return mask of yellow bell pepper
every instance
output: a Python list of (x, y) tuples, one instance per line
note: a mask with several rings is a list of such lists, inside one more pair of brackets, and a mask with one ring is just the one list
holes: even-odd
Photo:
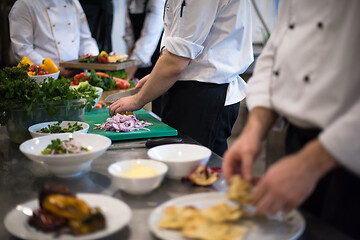
[(49, 58), (45, 58), (40, 66), (41, 67), (50, 74), (55, 73), (59, 71), (59, 69), (55, 63)]
[(17, 66), (17, 68), (20, 68), (24, 66), (29, 65), (29, 67), (33, 65), (33, 64), (29, 58), (27, 57), (23, 57), (20, 61)]

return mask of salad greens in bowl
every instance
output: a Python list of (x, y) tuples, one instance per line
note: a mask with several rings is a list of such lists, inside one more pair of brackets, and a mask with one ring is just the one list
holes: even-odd
[[(96, 106), (100, 99), (103, 92), (103, 89), (100, 87), (98, 87), (90, 85), (88, 81), (84, 81), (86, 82), (80, 82), (79, 85), (75, 86), (71, 86), (72, 89), (75, 89), (80, 93), (84, 95), (84, 97), (93, 97), (92, 109), (93, 108)], [(98, 97), (95, 96), (97, 93)]]
[(111, 144), (111, 140), (107, 137), (95, 134), (75, 133), (64, 133), (60, 134), (53, 134), (31, 139), (24, 142), (20, 145), (20, 151), (30, 159), (38, 163), (45, 165), (51, 173), (58, 177), (67, 178), (82, 175), (90, 170), (92, 161), (101, 156), (108, 148)]
[(33, 138), (52, 134), (65, 133), (87, 133), (89, 128), (88, 124), (84, 122), (74, 121), (51, 121), (53, 122), (48, 122), (40, 123), (30, 126), (28, 129), (30, 133)]

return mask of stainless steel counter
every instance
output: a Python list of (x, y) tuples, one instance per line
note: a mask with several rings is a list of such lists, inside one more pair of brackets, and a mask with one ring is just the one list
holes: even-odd
[[(211, 191), (225, 191), (226, 187), (225, 183), (223, 179), (218, 180), (212, 187), (196, 187), (189, 183), (174, 180), (166, 179), (158, 189), (149, 194), (141, 196), (128, 195), (113, 187), (111, 183), (111, 179), (107, 171), (107, 167), (112, 163), (121, 160), (139, 158), (147, 158), (147, 148), (127, 148), (115, 150), (109, 150), (102, 156), (94, 161), (91, 166), (91, 171), (82, 176), (75, 178), (63, 179), (54, 177), (47, 171), (45, 167), (26, 158), (19, 150), (19, 145), (9, 141), (5, 127), (0, 127), (0, 228), (0, 240), (12, 239), (16, 239), (9, 234), (4, 226), (3, 220), (7, 212), (18, 204), (24, 202), (37, 198), (37, 194), (45, 183), (63, 184), (69, 187), (73, 192), (80, 192), (99, 193), (109, 195), (119, 199), (127, 203), (133, 211), (133, 215), (129, 225), (118, 232), (103, 239), (141, 240), (156, 239), (151, 233), (147, 224), (148, 218), (151, 212), (154, 208), (167, 200), (188, 194)], [(307, 223), (305, 233), (298, 239), (307, 240), (326, 239), (330, 240), (334, 239), (351, 240), (349, 238), (321, 222), (307, 213), (303, 213)], [(213, 153), (208, 165), (212, 167), (221, 167), (222, 158)], [(189, 143), (196, 143), (188, 137), (181, 135), (184, 142)]]

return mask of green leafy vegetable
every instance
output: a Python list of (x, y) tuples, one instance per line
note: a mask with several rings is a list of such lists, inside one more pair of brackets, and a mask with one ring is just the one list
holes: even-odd
[(85, 99), (85, 103), (80, 105), (79, 108), (85, 108), (89, 111), (91, 110), (94, 103), (94, 99), (98, 98), (98, 94), (92, 91), (84, 93), (78, 91), (70, 88), (69, 84), (70, 80), (63, 77), (55, 80), (50, 77), (38, 85), (35, 80), (30, 78), (27, 74), (26, 67), (22, 68), (5, 68), (0, 71), (0, 95), (2, 98), (0, 102), (0, 125), (6, 125), (9, 118), (9, 110), (16, 108), (24, 110), (28, 114), (39, 106), (45, 106), (46, 113), (53, 117), (59, 110), (56, 106), (61, 105), (69, 108), (73, 106), (73, 100)]
[(39, 130), (38, 132), (43, 133), (60, 133), (73, 132), (78, 131), (83, 129), (83, 127), (82, 125), (77, 123), (77, 122), (72, 125), (71, 123), (66, 124), (69, 126), (65, 127), (62, 127), (60, 126), (62, 122), (63, 121), (57, 121), (59, 122), (52, 125), (49, 125), (46, 127)]

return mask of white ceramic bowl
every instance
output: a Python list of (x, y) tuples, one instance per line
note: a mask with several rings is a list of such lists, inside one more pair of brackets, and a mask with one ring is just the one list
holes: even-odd
[[(40, 123), (30, 126), (28, 129), (30, 133), (33, 138), (42, 136), (51, 135), (54, 133), (45, 133), (37, 132), (43, 128), (47, 128), (49, 125), (53, 125), (59, 122), (57, 121), (51, 121), (53, 122), (48, 122)], [(82, 125), (83, 129), (73, 132), (76, 133), (87, 133), (89, 128), (89, 126), (87, 123), (78, 121), (62, 121), (60, 125), (62, 127), (67, 127), (69, 122), (72, 126), (73, 125), (76, 123), (78, 123), (78, 125)]]
[[(157, 161), (146, 159), (139, 159), (135, 160), (127, 160), (116, 162), (112, 164), (108, 167), (108, 171), (112, 178), (113, 185), (117, 187), (123, 191), (132, 194), (145, 194), (150, 192), (157, 188), (161, 183), (168, 169), (167, 165), (163, 163)], [(127, 177), (121, 176), (124, 172), (128, 171), (137, 165), (144, 166), (154, 169), (157, 174), (155, 176), (147, 177)]]
[(102, 95), (103, 91), (103, 89), (99, 87), (95, 87), (97, 90), (97, 94), (100, 96), (98, 98), (94, 100), (95, 102), (93, 106), (93, 108), (96, 106), (100, 99)]
[(159, 161), (166, 163), (169, 169), (167, 175), (167, 177), (174, 179), (180, 179), (188, 176), (191, 172), (195, 170), (198, 165), (201, 164), (206, 165), (211, 155), (211, 150), (203, 146), (194, 144), (166, 144), (149, 149), (147, 153), (150, 158)]
[(35, 79), (37, 83), (39, 83), (44, 82), (42, 81), (50, 77), (51, 77), (55, 79), (58, 79), (60, 72), (59, 70), (58, 72), (50, 74), (44, 75), (39, 75), (29, 76), (30, 78)]
[[(31, 139), (25, 142), (20, 145), (20, 151), (33, 161), (46, 165), (49, 171), (59, 177), (71, 177), (80, 175), (88, 171), (93, 160), (101, 156), (111, 144), (111, 140), (104, 136), (95, 134), (75, 133), (64, 133), (60, 134), (54, 134)], [(91, 151), (85, 152), (75, 154), (44, 155), (40, 153), (51, 143), (51, 140), (57, 139), (64, 140), (68, 140), (70, 137), (80, 143), (81, 146), (86, 147)]]
[[(101, 98), (103, 91), (103, 89), (102, 88), (93, 86), (93, 87), (97, 89), (97, 93), (99, 96), (98, 98), (94, 99), (95, 103), (94, 103), (92, 108), (96, 108), (95, 107)], [(77, 86), (71, 86), (71, 88), (77, 88)]]

